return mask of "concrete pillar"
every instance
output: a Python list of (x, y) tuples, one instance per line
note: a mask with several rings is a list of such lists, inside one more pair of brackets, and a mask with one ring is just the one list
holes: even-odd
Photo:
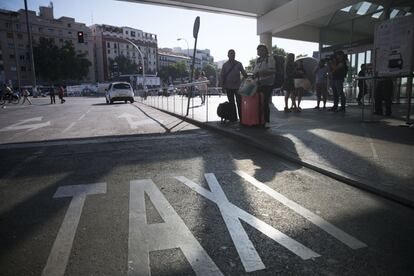
[(269, 51), (269, 54), (272, 50), (272, 34), (270, 33), (264, 33), (260, 34), (260, 43), (261, 43), (266, 45)]

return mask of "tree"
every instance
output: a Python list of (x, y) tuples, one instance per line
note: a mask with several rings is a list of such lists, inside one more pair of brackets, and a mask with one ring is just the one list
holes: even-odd
[(61, 49), (57, 47), (52, 39), (40, 38), (39, 42), (33, 48), (35, 60), (36, 74), (41, 79), (52, 83), (70, 80), (82, 80), (88, 73), (91, 62), (86, 59), (86, 54), (84, 53), (80, 54), (76, 52), (72, 43), (67, 41)]
[(35, 64), (35, 68), (37, 76), (38, 77), (45, 80), (54, 82), (60, 79), (61, 75), (60, 70), (62, 70), (61, 66), (57, 66), (60, 60), (59, 57), (59, 50), (57, 46), (53, 42), (51, 39), (40, 38), (39, 42), (33, 49)]
[(205, 75), (210, 82), (210, 85), (216, 86), (217, 81), (218, 73), (216, 66), (212, 64), (207, 64), (203, 67), (202, 71), (204, 71)]
[[(134, 62), (132, 62), (129, 58), (124, 56), (125, 55), (122, 55), (118, 56), (113, 59), (109, 59), (109, 67), (111, 71), (115, 73), (126, 74), (134, 74), (138, 73), (138, 65)], [(117, 63), (117, 68), (113, 67), (115, 62)]]
[(162, 67), (159, 72), (158, 75), (161, 79), (162, 80), (167, 83), (170, 81), (170, 77), (173, 80), (178, 79), (176, 78), (182, 79), (188, 77), (189, 73), (187, 70), (187, 66), (185, 62), (186, 61), (180, 61), (173, 64), (171, 64), (165, 67)]
[(206, 64), (203, 68), (203, 69), (201, 70), (205, 72), (205, 76), (208, 78), (213, 77), (215, 78), (216, 74), (216, 69), (214, 65), (210, 64)]
[(281, 55), (281, 56), (285, 57), (287, 56), (287, 52), (282, 48), (277, 47), (277, 45), (275, 45), (272, 47), (272, 51), (273, 55)]

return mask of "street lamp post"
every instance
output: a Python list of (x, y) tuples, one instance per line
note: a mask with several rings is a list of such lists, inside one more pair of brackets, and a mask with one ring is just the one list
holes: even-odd
[[(178, 38), (177, 41), (181, 41), (182, 40), (186, 42), (187, 46), (187, 57), (190, 57), (189, 46), (188, 41), (184, 38)], [(191, 75), (191, 65), (187, 62), (186, 62), (188, 66), (189, 70), (189, 74)]]
[(127, 39), (123, 38), (122, 39), (128, 42), (133, 45), (136, 50), (138, 50), (139, 53), (141, 58), (142, 68), (143, 85), (144, 90), (146, 90), (146, 86), (145, 69), (144, 56), (142, 52), (141, 51), (138, 46), (131, 41)]
[(37, 97), (36, 78), (35, 70), (35, 66), (33, 50), (33, 46), (31, 30), (29, 20), (27, 4), (27, 0), (24, 0), (25, 10), (26, 24), (29, 42), (29, 50), (31, 65), (32, 77), (33, 95)]

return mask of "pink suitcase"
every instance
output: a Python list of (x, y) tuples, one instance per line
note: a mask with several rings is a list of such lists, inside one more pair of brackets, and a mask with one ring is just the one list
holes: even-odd
[(241, 123), (242, 125), (251, 126), (261, 125), (265, 123), (264, 116), (262, 109), (263, 99), (263, 94), (258, 92), (257, 92), (252, 96), (242, 96), (241, 108), (242, 110), (241, 115), (242, 113)]

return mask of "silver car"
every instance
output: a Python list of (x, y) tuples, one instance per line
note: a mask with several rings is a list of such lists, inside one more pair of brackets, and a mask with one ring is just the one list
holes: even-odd
[(129, 100), (132, 104), (134, 101), (134, 96), (132, 88), (130, 84), (126, 82), (112, 82), (106, 90), (105, 96), (106, 98), (106, 102), (107, 104), (111, 103), (111, 104), (115, 101), (124, 101), (126, 104)]

